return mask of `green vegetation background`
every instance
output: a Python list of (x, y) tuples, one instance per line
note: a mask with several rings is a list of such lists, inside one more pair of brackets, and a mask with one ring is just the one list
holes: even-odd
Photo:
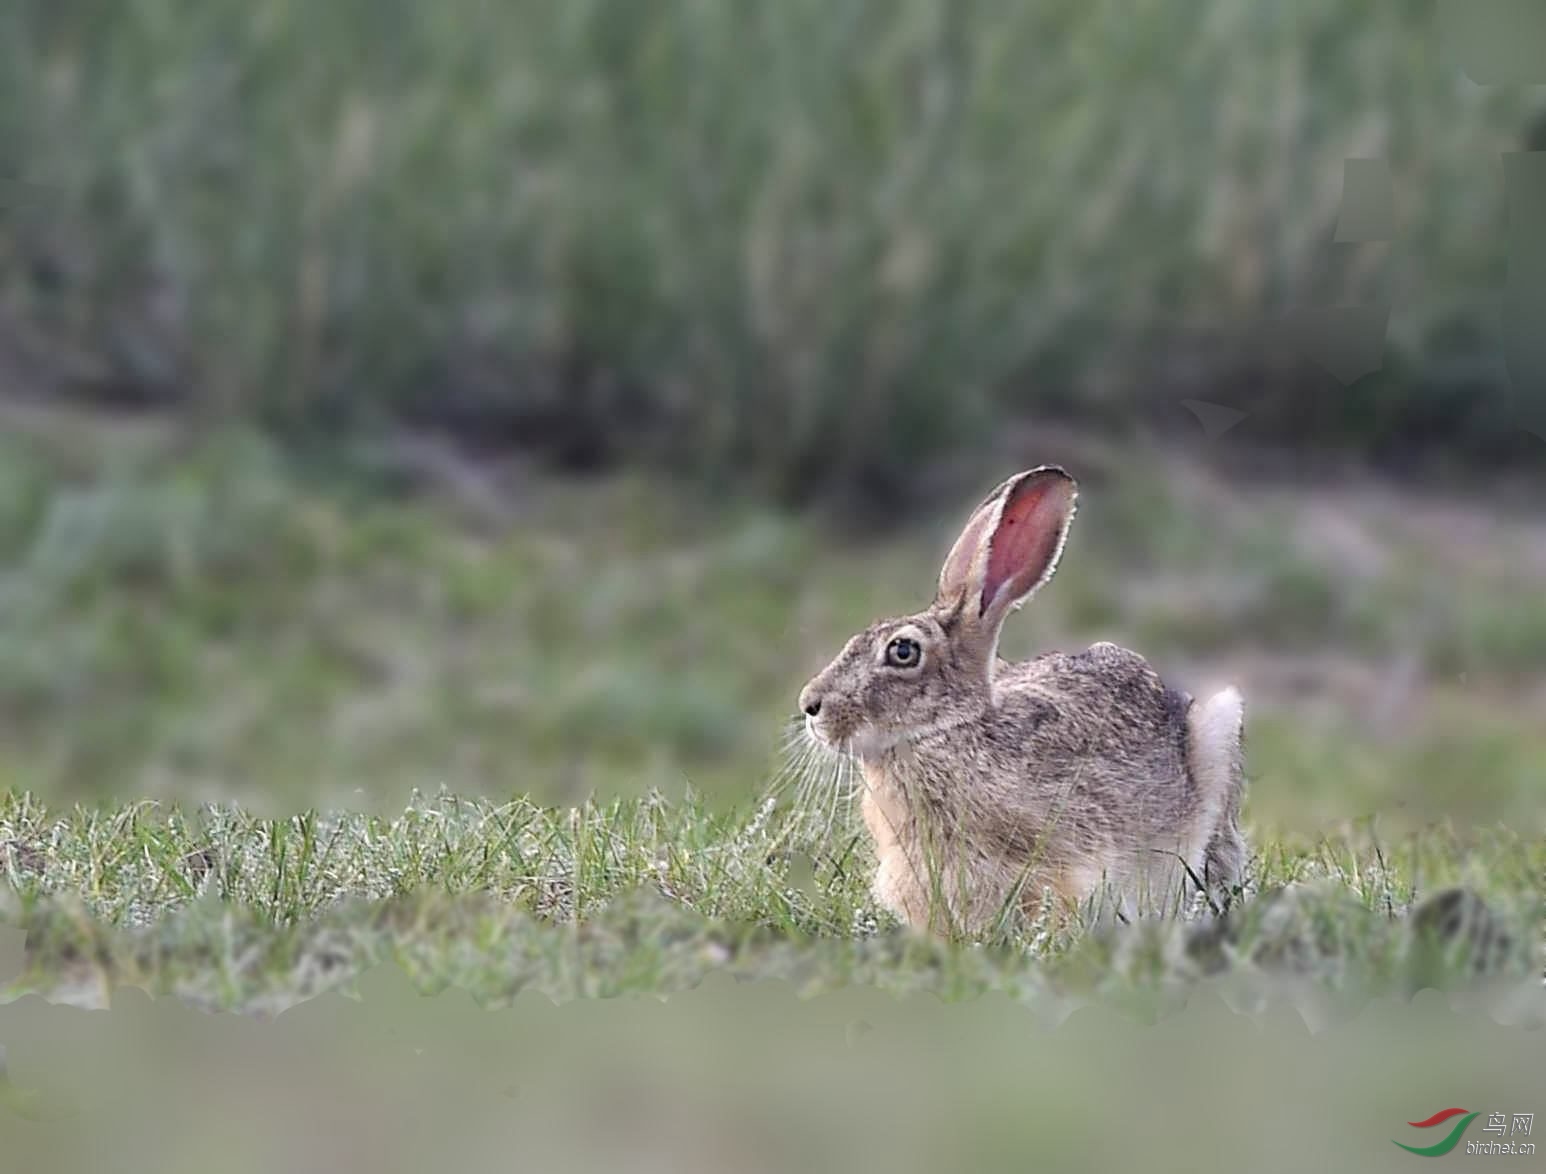
[[(793, 502), (829, 491), (893, 498), (917, 487), (916, 465), (980, 444), (1009, 412), (1061, 413), (1114, 429), (1199, 397), (1249, 411), (1242, 436), (1346, 449), (1385, 460), (1538, 458), (1514, 420), (1546, 409), (1539, 386), (1511, 405), (1501, 376), (1496, 305), (1508, 262), (1499, 156), (1541, 139), (1542, 102), (1529, 87), (1476, 87), (1443, 56), (1433, 4), (1205, 1), (1181, 11), (1159, 0), (782, 3), (396, 2), (14, 0), (0, 18), (0, 335), (7, 358), (64, 395), (177, 405), (206, 419), (258, 420), (313, 434), (388, 422), (432, 423), (586, 465), (625, 455)], [(1284, 315), (1335, 304), (1392, 306), (1383, 366), (1346, 389), (1281, 347)], [(1348, 158), (1384, 159), (1391, 190), (1343, 179)], [(1357, 219), (1336, 239), (1346, 193)]]

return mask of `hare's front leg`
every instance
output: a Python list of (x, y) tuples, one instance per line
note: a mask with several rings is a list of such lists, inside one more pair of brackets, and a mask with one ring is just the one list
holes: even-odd
[(882, 780), (872, 785), (868, 779), (861, 802), (863, 820), (873, 842), (877, 857), (877, 868), (870, 889), (876, 902), (912, 928), (925, 929), (929, 922), (926, 879), (915, 866), (906, 841), (910, 838), (911, 822), (903, 804), (890, 794)]

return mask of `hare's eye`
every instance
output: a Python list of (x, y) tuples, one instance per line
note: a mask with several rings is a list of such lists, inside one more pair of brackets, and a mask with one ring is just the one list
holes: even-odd
[(904, 668), (911, 667), (917, 664), (921, 653), (920, 647), (917, 641), (907, 637), (899, 637), (892, 640), (889, 644), (886, 651), (886, 660), (891, 666)]

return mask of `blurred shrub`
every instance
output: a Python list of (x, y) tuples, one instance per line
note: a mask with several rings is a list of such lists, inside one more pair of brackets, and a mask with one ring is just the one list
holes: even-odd
[[(9, 0), (0, 19), (0, 354), (79, 394), (180, 403), (216, 418), (236, 414), (307, 429), (414, 420), (539, 447), (579, 464), (633, 454), (792, 499), (835, 486), (895, 493), (917, 465), (985, 432), (1005, 410), (1072, 411), (1118, 421), (1165, 387), (1152, 356), (1198, 327), (1226, 340), (1293, 306), (1379, 300), (1418, 270), (1435, 291), (1397, 307), (1386, 367), (1332, 433), (1365, 446), (1414, 420), (1455, 440), (1497, 440), (1498, 366), (1483, 297), (1503, 276), (1498, 150), (1514, 148), (1527, 120), (1523, 91), (1477, 89), (1440, 65), (1427, 4), (1207, 0), (1182, 12), (1157, 0), (718, 4), (704, 0), (445, 3), (272, 0)], [(1347, 156), (1385, 156), (1394, 176), (1396, 245), (1333, 245)], [(1278, 427), (1326, 429), (1284, 386), (1253, 407)], [(1171, 397), (1204, 394), (1246, 370), (1227, 346)]]

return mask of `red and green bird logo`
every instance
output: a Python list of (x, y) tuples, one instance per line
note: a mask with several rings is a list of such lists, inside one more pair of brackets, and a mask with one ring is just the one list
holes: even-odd
[(1430, 1128), (1457, 1117), (1461, 1118), (1453, 1127), (1447, 1136), (1435, 1143), (1424, 1147), (1413, 1146), (1394, 1141), (1400, 1148), (1421, 1156), (1439, 1156), (1449, 1153), (1459, 1142), (1464, 1132), (1471, 1122), (1480, 1113), (1468, 1111), (1462, 1108), (1449, 1108), (1436, 1113), (1424, 1120), (1407, 1122), (1411, 1126), (1419, 1128)]

